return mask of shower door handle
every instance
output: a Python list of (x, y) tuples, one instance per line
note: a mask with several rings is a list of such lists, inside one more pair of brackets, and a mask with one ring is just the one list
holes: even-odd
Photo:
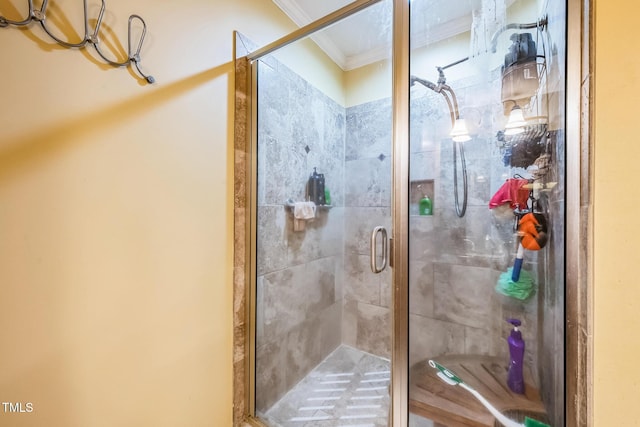
[[(376, 226), (373, 230), (371, 235), (370, 252), (371, 269), (373, 273), (377, 274), (382, 272), (386, 268), (387, 264), (388, 243), (387, 232), (385, 228), (381, 226)], [(382, 263), (381, 267), (378, 266), (377, 261), (377, 257), (378, 253), (377, 248), (377, 237), (379, 233), (382, 238)]]

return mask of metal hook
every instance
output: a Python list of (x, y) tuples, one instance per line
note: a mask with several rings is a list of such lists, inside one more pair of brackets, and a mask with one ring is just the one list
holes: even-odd
[(89, 37), (89, 42), (95, 45), (99, 43), (99, 33), (103, 18), (106, 9), (106, 5), (105, 0), (101, 0), (101, 7), (93, 34)]
[(104, 14), (106, 7), (105, 0), (102, 0), (102, 5), (94, 32), (90, 39), (90, 41), (93, 45), (95, 49), (98, 54), (104, 61), (113, 66), (120, 67), (126, 66), (130, 63), (129, 56), (125, 61), (121, 62), (115, 61), (110, 59), (104, 54), (100, 48), (99, 44), (100, 44), (99, 34)]
[(29, 10), (28, 17), (21, 21), (14, 21), (4, 17), (0, 15), (0, 27), (7, 27), (8, 25), (19, 26), (24, 26), (29, 24), (34, 18), (34, 13), (33, 0), (28, 0)]
[[(138, 61), (140, 60), (139, 55), (141, 49), (143, 44), (146, 33), (146, 23), (139, 15), (133, 14), (129, 16), (128, 25), (128, 49), (129, 59)], [(142, 24), (142, 34), (140, 35), (140, 39), (135, 53), (132, 55), (132, 45), (131, 41), (132, 31), (132, 23), (134, 19), (138, 19)]]
[[(105, 8), (105, 0), (102, 0), (102, 6), (95, 30), (90, 40), (99, 56), (104, 60), (111, 65), (119, 67), (127, 66), (132, 63), (139, 74), (149, 83), (154, 83), (155, 79), (151, 75), (147, 75), (141, 71), (139, 66), (140, 58), (140, 52), (142, 48), (147, 29), (145, 21), (138, 15), (134, 14), (130, 15), (128, 22), (128, 45), (127, 58), (124, 62), (119, 62), (109, 59), (102, 51), (100, 47), (99, 33)], [(137, 19), (142, 23), (142, 33), (138, 42), (135, 52), (133, 50), (132, 35), (133, 21)]]
[[(136, 14), (132, 14), (129, 18), (128, 23), (128, 49), (129, 59), (134, 65), (140, 75), (145, 78), (148, 83), (154, 83), (155, 81), (154, 77), (146, 74), (142, 72), (139, 66), (140, 58), (140, 53), (145, 37), (147, 29), (146, 23), (143, 18)], [(132, 31), (132, 23), (134, 19), (139, 20), (142, 24), (142, 32), (135, 53), (132, 54), (132, 45), (131, 41)]]
[[(139, 15), (133, 14), (129, 16), (128, 25), (128, 36), (127, 59), (121, 63), (110, 59), (104, 54), (100, 48), (100, 44), (99, 35), (106, 8), (105, 0), (101, 0), (101, 6), (96, 25), (92, 34), (90, 30), (88, 8), (88, 0), (83, 0), (85, 33), (83, 38), (80, 42), (74, 43), (68, 41), (62, 40), (53, 34), (48, 27), (46, 21), (46, 11), (49, 0), (43, 0), (40, 9), (34, 9), (33, 0), (27, 0), (29, 8), (29, 16), (25, 19), (21, 21), (16, 21), (0, 16), (0, 28), (11, 26), (22, 26), (27, 25), (33, 21), (38, 21), (45, 32), (57, 43), (63, 46), (71, 48), (84, 48), (88, 42), (93, 45), (98, 55), (110, 65), (118, 67), (128, 66), (132, 63), (137, 72), (141, 76), (149, 83), (154, 83), (155, 79), (150, 75), (144, 74), (140, 68), (140, 54), (147, 31), (146, 23)], [(134, 52), (134, 46), (132, 42), (133, 20), (139, 20), (142, 25), (142, 31)]]
[(48, 0), (44, 0), (40, 9), (34, 11), (34, 18), (39, 21), (44, 31), (56, 42), (61, 45), (72, 48), (80, 48), (85, 46), (90, 39), (89, 26), (88, 9), (87, 0), (83, 0), (84, 22), (85, 31), (83, 39), (77, 43), (73, 43), (62, 40), (57, 37), (47, 28), (46, 21), (46, 9), (48, 5)]
[[(139, 65), (141, 60), (140, 56), (140, 52), (142, 48), (146, 34), (147, 28), (146, 23), (143, 18), (136, 14), (130, 15), (128, 21), (128, 33), (127, 38), (128, 42), (127, 51), (127, 61), (119, 62), (108, 59), (100, 49), (98, 36), (105, 8), (105, 0), (102, 0), (102, 5), (98, 21), (92, 38), (92, 42), (96, 51), (103, 60), (114, 66), (122, 67), (123, 66), (127, 66), (132, 63), (140, 76), (142, 76), (147, 82), (151, 84), (155, 82), (155, 78), (142, 72)], [(133, 21), (137, 19), (142, 23), (142, 32), (135, 51), (135, 53), (132, 48), (132, 37)]]

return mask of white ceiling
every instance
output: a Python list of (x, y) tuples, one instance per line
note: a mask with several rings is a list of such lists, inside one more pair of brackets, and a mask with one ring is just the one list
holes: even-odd
[[(390, 57), (391, 47), (392, 21), (391, 4), (390, 0), (385, 0), (347, 19), (321, 31), (312, 36), (316, 43), (344, 70), (350, 70), (386, 58)], [(411, 0), (411, 20), (412, 48), (418, 47), (445, 39), (470, 30), (471, 26), (471, 11), (480, 6), (482, 0)], [(352, 0), (273, 0), (275, 4), (299, 26), (304, 26), (352, 2)]]

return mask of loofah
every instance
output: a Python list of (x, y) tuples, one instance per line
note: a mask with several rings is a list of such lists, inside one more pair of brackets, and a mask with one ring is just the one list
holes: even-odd
[(535, 284), (532, 275), (526, 271), (522, 270), (519, 277), (518, 281), (514, 282), (512, 279), (512, 272), (513, 268), (509, 268), (507, 272), (501, 274), (496, 287), (496, 291), (504, 295), (518, 299), (523, 301), (529, 298), (535, 291)]

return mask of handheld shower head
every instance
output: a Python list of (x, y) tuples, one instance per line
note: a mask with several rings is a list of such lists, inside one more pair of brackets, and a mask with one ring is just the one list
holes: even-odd
[[(450, 113), (452, 128), (450, 135), (454, 142), (453, 156), (454, 172), (454, 198), (456, 213), (459, 217), (464, 217), (467, 203), (467, 177), (466, 162), (464, 154), (464, 148), (462, 143), (470, 139), (464, 121), (460, 119), (457, 100), (456, 96), (452, 88), (446, 84), (446, 79), (444, 75), (444, 67), (437, 67), (439, 74), (438, 84), (429, 81), (415, 76), (410, 76), (410, 85), (413, 86), (416, 82), (442, 95), (446, 102)], [(459, 152), (462, 170), (463, 190), (463, 197), (462, 206), (460, 207), (458, 196), (457, 158)]]

